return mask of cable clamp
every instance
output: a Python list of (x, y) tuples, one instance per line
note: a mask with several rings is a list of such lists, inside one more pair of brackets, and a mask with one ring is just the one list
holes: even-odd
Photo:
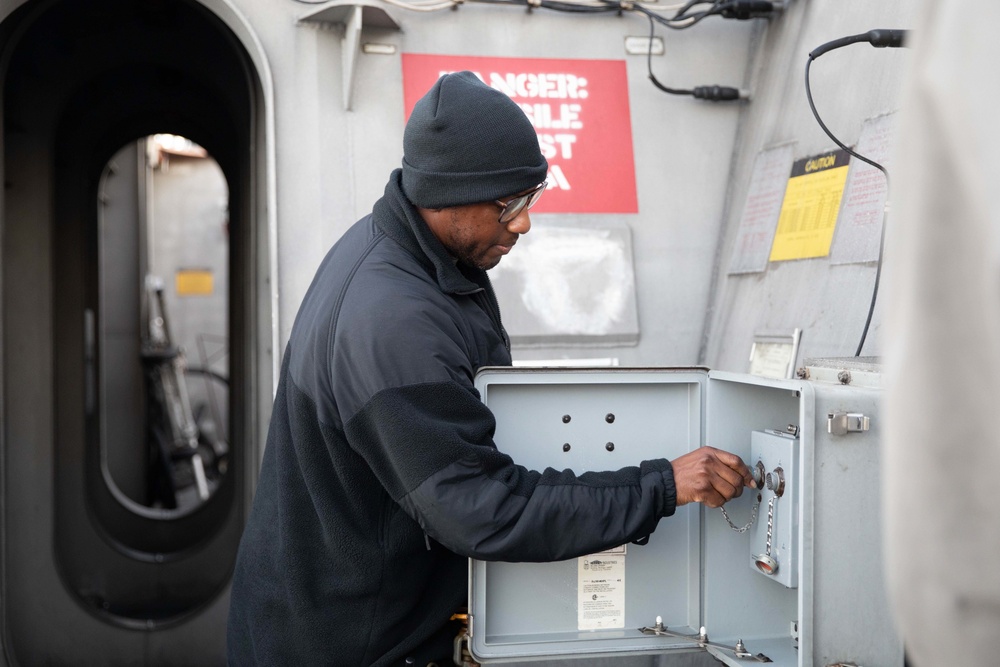
[(540, 8), (542, 5), (542, 0), (527, 0), (527, 5), (532, 8)]
[(624, 11), (633, 11), (635, 7), (635, 2), (631, 0), (619, 0), (619, 8)]

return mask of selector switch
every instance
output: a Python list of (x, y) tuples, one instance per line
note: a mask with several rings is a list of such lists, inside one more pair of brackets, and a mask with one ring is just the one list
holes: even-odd
[(758, 460), (753, 468), (751, 468), (751, 473), (757, 489), (763, 489), (765, 484), (765, 469), (762, 461)]

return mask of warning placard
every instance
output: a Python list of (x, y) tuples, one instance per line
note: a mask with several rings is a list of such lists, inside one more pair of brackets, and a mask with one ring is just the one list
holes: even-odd
[(836, 224), (849, 166), (850, 155), (841, 149), (833, 152), (801, 159), (795, 162), (786, 187), (769, 261), (778, 261), (828, 256)]
[(179, 296), (200, 296), (211, 295), (213, 291), (213, 274), (211, 270), (205, 269), (178, 269), (175, 274), (175, 285), (176, 291)]
[(610, 550), (578, 558), (578, 630), (591, 630), (613, 628), (624, 628), (625, 596), (625, 546)]
[(766, 150), (758, 154), (755, 160), (746, 199), (730, 261), (729, 274), (735, 274), (765, 271), (788, 179), (789, 166), (793, 161), (793, 144), (789, 143)]
[(419, 54), (402, 54), (404, 105), (407, 119), (416, 103), (441, 75), (469, 69), (490, 86), (505, 93), (520, 105), (536, 130), (541, 151), (549, 163), (548, 189), (533, 210), (539, 212), (572, 213), (637, 213), (637, 200), (626, 68), (624, 60), (533, 59)]
[[(857, 160), (852, 163), (845, 188), (844, 198), (830, 257), (831, 264), (844, 264), (876, 261), (879, 257), (881, 230), (884, 221), (888, 187), (887, 178), (875, 167), (861, 160)], [(889, 114), (864, 121), (855, 152), (880, 164), (887, 169), (891, 168), (891, 151), (897, 130), (897, 114)]]

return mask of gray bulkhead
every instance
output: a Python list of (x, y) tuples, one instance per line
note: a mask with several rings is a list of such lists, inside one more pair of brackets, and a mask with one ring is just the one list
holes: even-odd
[[(570, 330), (540, 330), (523, 301), (532, 266), (496, 277), (518, 361), (589, 359), (629, 366), (690, 366), (744, 373), (755, 336), (801, 330), (796, 367), (811, 357), (850, 356), (859, 342), (877, 267), (873, 260), (834, 263), (829, 257), (765, 263), (751, 271), (733, 272), (741, 223), (759, 154), (785, 145), (794, 160), (834, 149), (806, 105), (802, 76), (808, 52), (825, 41), (875, 28), (907, 28), (915, 18), (914, 2), (793, 0), (771, 20), (729, 21), (713, 18), (684, 31), (657, 30), (665, 53), (651, 57), (656, 78), (672, 86), (729, 85), (750, 92), (749, 102), (714, 103), (664, 94), (649, 81), (646, 55), (626, 53), (626, 40), (649, 36), (649, 23), (635, 12), (586, 15), (471, 2), (446, 11), (420, 12), (370, 1), (355, 25), (343, 3), (288, 0), (167, 0), (150, 4), (116, 0), (0, 0), (0, 175), (0, 406), (2, 658), (6, 664), (223, 664), (228, 572), (253, 489), (278, 363), (301, 297), (326, 250), (381, 195), (388, 173), (400, 164), (404, 111), (404, 54), (536, 59), (604, 60), (624, 62), (637, 206), (629, 213), (539, 212), (531, 217), (537, 236), (566, 227), (612, 235), (631, 284), (624, 292), (625, 322), (583, 337)], [(87, 310), (95, 304), (94, 246), (101, 169), (125, 143), (161, 131), (185, 134), (208, 148), (224, 172), (230, 195), (229, 312), (232, 467), (224, 488), (191, 517), (162, 520), (131, 511), (113, 498), (102, 476), (93, 415), (88, 410)], [(826, 123), (849, 145), (857, 145), (866, 121), (897, 113), (909, 54), (859, 45), (827, 54), (812, 66), (813, 95)], [(632, 659), (637, 665), (703, 664), (704, 654)], [(880, 308), (876, 308), (864, 355), (879, 355)], [(565, 288), (583, 303), (602, 285), (585, 281)], [(593, 164), (597, 180), (622, 181)], [(158, 599), (174, 611), (150, 612)], [(599, 658), (579, 664), (628, 664)]]

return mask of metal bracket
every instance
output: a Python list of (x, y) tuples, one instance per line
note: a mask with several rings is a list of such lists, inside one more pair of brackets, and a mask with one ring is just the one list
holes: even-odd
[(354, 85), (356, 74), (357, 57), (361, 51), (361, 37), (363, 28), (401, 31), (400, 24), (375, 0), (330, 0), (298, 19), (300, 23), (329, 23), (343, 26), (341, 51), (343, 86), (343, 101), (345, 110), (351, 111)]
[(844, 435), (851, 432), (865, 432), (869, 430), (870, 426), (870, 420), (868, 416), (858, 413), (851, 413), (835, 412), (833, 413), (828, 413), (828, 433), (835, 435)]
[(709, 640), (704, 626), (700, 628), (699, 634), (695, 635), (672, 631), (663, 625), (661, 617), (657, 616), (653, 627), (642, 627), (637, 629), (644, 634), (676, 638), (690, 641), (702, 648), (712, 647), (733, 653), (736, 658), (746, 659), (762, 663), (772, 662), (767, 656), (761, 653), (754, 655), (747, 651), (745, 645), (739, 639), (735, 647), (714, 642)]

